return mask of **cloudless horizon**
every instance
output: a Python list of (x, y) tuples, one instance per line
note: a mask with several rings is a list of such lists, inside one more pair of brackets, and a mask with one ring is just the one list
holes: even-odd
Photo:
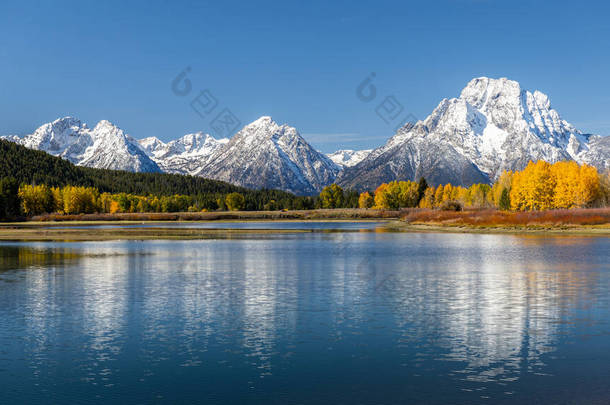
[[(322, 151), (372, 148), (382, 144), (394, 133), (394, 125), (387, 124), (375, 114), (376, 102), (393, 95), (404, 107), (404, 112), (423, 120), (443, 98), (456, 97), (472, 77), (505, 77), (520, 82), (524, 89), (544, 91), (561, 117), (585, 132), (610, 135), (610, 78), (606, 69), (610, 62), (610, 25), (607, 21), (610, 6), (604, 3), (462, 0), (430, 2), (267, 1), (253, 2), (143, 2), (9, 1), (0, 3), (0, 134), (25, 135), (43, 124), (70, 114), (91, 126), (106, 118), (137, 138), (156, 136), (166, 142), (197, 130), (212, 133), (210, 124), (216, 114), (227, 107), (244, 125), (264, 115), (297, 128), (310, 143)], [(202, 118), (189, 104), (205, 88), (217, 100), (217, 108)], [(356, 87), (373, 72), (378, 93), (375, 102), (365, 103), (356, 97)], [(187, 67), (192, 90), (183, 97), (172, 91), (172, 82)]]

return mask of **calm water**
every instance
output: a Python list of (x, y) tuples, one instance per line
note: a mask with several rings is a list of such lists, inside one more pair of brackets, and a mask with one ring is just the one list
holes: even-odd
[(610, 238), (384, 233), (370, 232), (294, 233), (199, 241), (150, 241), (71, 243), (0, 243), (0, 403), (28, 402), (63, 403), (99, 402), (128, 403), (182, 402), (288, 404), (311, 403), (346, 404), (369, 403), (610, 403)]

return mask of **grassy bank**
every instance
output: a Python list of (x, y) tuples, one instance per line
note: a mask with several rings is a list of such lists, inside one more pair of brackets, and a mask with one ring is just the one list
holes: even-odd
[(459, 212), (424, 209), (415, 209), (403, 212), (401, 216), (401, 222), (409, 229), (451, 229), (469, 231), (501, 230), (510, 231), (571, 231), (575, 233), (581, 232), (610, 233), (610, 208), (601, 208), (599, 209), (579, 209), (517, 212), (492, 210), (468, 210)]
[[(423, 209), (409, 209), (397, 211), (350, 209), (288, 211), (264, 211), (181, 213), (151, 213), (68, 215), (48, 215), (32, 218), (28, 223), (0, 224), (0, 240), (28, 240), (35, 241), (53, 240), (76, 241), (176, 239), (200, 239), (270, 237), (274, 234), (312, 232), (312, 230), (244, 229), (226, 229), (222, 222), (271, 221), (386, 221), (385, 225), (374, 231), (420, 232), (487, 233), (538, 234), (591, 235), (605, 236), (610, 234), (610, 208), (600, 209), (583, 209), (528, 212), (511, 212), (492, 210), (468, 210), (459, 212)], [(155, 226), (153, 222), (173, 222), (191, 221), (218, 221), (214, 229), (163, 226)], [(116, 224), (116, 227), (99, 227), (93, 228), (79, 227), (78, 224)], [(151, 222), (147, 227), (120, 226), (143, 222)], [(333, 229), (329, 224), (326, 231)]]
[(73, 215), (47, 214), (33, 217), (29, 220), (34, 222), (97, 221), (151, 221), (155, 222), (164, 221), (212, 221), (235, 220), (239, 221), (258, 220), (325, 220), (340, 219), (347, 220), (370, 219), (399, 219), (401, 211), (378, 210), (368, 209), (319, 209), (314, 210), (270, 211), (225, 211), (201, 212), (155, 213), (126, 213), (104, 214), (85, 214)]
[(63, 228), (53, 227), (13, 226), (2, 226), (0, 230), (0, 240), (11, 241), (97, 241), (120, 240), (179, 240), (224, 239), (239, 239), (256, 237), (260, 238), (275, 234), (300, 233), (309, 231), (299, 230), (220, 229), (198, 229), (158, 227), (134, 228), (125, 227), (107, 228), (89, 228), (67, 227)]

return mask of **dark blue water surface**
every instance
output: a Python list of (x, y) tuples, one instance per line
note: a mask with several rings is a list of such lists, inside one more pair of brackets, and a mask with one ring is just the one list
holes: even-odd
[(464, 403), (610, 403), (610, 238), (489, 235), (384, 233), (370, 232), (294, 233), (196, 241), (155, 241), (0, 243), (0, 403), (184, 403), (333, 404)]

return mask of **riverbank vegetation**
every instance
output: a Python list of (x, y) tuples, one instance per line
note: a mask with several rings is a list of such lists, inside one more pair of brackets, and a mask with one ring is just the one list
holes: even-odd
[(419, 207), (447, 211), (459, 211), (466, 208), (523, 211), (542, 211), (546, 210), (605, 207), (610, 205), (610, 173), (599, 174), (594, 167), (564, 161), (551, 164), (543, 161), (529, 163), (523, 171), (504, 171), (492, 186), (485, 184), (474, 184), (468, 188), (446, 184), (441, 184), (435, 187), (428, 187), (423, 179), (418, 183), (407, 181), (397, 181), (381, 184), (373, 194), (367, 192), (360, 194), (359, 203), (360, 208), (394, 209)]
[[(51, 219), (88, 217), (113, 219), (131, 215), (141, 220), (154, 220), (159, 217), (170, 219), (204, 219), (216, 217), (213, 213), (227, 211), (261, 211), (259, 218), (284, 218), (285, 216), (268, 214), (274, 212), (291, 212), (294, 219), (315, 216), (319, 218), (382, 218), (405, 216), (400, 210), (417, 208), (418, 221), (431, 220), (448, 221), (463, 217), (446, 217), (439, 212), (480, 211), (540, 211), (607, 207), (610, 202), (610, 174), (599, 174), (593, 167), (572, 162), (547, 163), (543, 161), (530, 162), (523, 171), (502, 173), (493, 185), (475, 184), (467, 188), (448, 184), (430, 186), (423, 177), (417, 181), (394, 181), (379, 185), (376, 189), (361, 193), (343, 189), (335, 184), (325, 187), (318, 196), (296, 196), (290, 193), (276, 190), (251, 190), (226, 183), (197, 177), (156, 173), (132, 173), (120, 171), (78, 167), (60, 158), (6, 141), (0, 141), (0, 219), (11, 221), (30, 218)], [(500, 212), (494, 218), (490, 217), (484, 221), (496, 222), (508, 217)], [(468, 213), (463, 221), (475, 221)], [(380, 215), (370, 214), (375, 211), (382, 211)]]
[(448, 211), (416, 208), (402, 211), (401, 220), (410, 225), (427, 225), (447, 227), (452, 228), (461, 227), (479, 229), (551, 229), (566, 230), (577, 228), (605, 229), (610, 231), (610, 208), (572, 209), (568, 210), (564, 209), (537, 211), (505, 211), (494, 209), (468, 209), (461, 211)]

